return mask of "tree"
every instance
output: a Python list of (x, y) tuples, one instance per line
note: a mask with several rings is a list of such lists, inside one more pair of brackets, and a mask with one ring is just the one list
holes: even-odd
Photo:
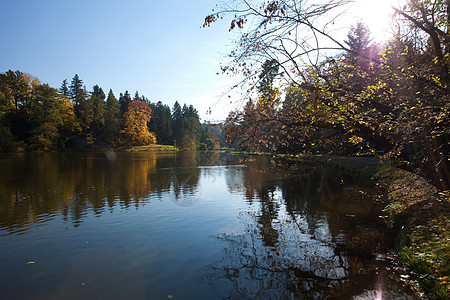
[(188, 106), (184, 104), (181, 110), (181, 124), (182, 130), (179, 134), (179, 146), (184, 149), (190, 150), (191, 149), (196, 149), (201, 137), (201, 126), (197, 110), (192, 106), (193, 105)]
[(58, 91), (59, 91), (59, 93), (67, 97), (68, 95), (69, 97), (69, 89), (67, 85), (67, 79), (64, 79), (60, 88)]
[(112, 90), (110, 88), (106, 102), (105, 117), (105, 126), (103, 135), (107, 143), (114, 146), (117, 142), (118, 136), (120, 129), (120, 105), (118, 101), (115, 97)]
[(141, 100), (141, 98), (137, 90), (135, 93), (135, 95), (133, 99), (134, 100)]
[(66, 147), (67, 143), (76, 138), (82, 131), (82, 127), (80, 121), (80, 119), (76, 116), (74, 103), (70, 101), (70, 99), (66, 97), (62, 97), (62, 102), (60, 108), (60, 113), (62, 121), (62, 125), (59, 129), (59, 144), (58, 146), (62, 149)]
[(173, 134), (175, 141), (174, 143), (176, 147), (177, 140), (179, 142), (180, 142), (182, 137), (184, 134), (184, 127), (182, 109), (178, 101), (176, 101), (172, 109), (172, 122)]
[(159, 144), (169, 144), (173, 143), (172, 122), (171, 111), (169, 106), (163, 105), (161, 101), (155, 104), (151, 104), (152, 110), (152, 118), (149, 124), (149, 127), (152, 132), (154, 132), (157, 137)]
[(122, 117), (128, 109), (129, 104), (131, 101), (131, 97), (127, 90), (125, 93), (125, 94), (120, 93), (119, 101), (121, 113)]
[(373, 44), (369, 29), (362, 21), (358, 21), (356, 27), (351, 26), (350, 30), (347, 36), (348, 40), (345, 40), (345, 42), (348, 46), (348, 51), (345, 55), (347, 60), (350, 65), (367, 70), (372, 63), (380, 61), (378, 55), (379, 49), (376, 44)]
[(343, 12), (351, 5), (352, 0), (332, 0), (321, 3), (310, 0), (286, 0), (282, 1), (237, 1), (221, 10), (205, 17), (204, 27), (210, 26), (215, 22), (222, 19), (226, 15), (232, 15), (230, 30), (241, 30), (237, 48), (231, 51), (230, 59), (222, 68), (223, 73), (241, 73), (245, 79), (242, 83), (250, 83), (253, 87), (258, 81), (258, 74), (262, 73), (260, 67), (268, 60), (276, 60), (286, 83), (293, 81), (300, 85), (303, 73), (303, 65), (307, 63), (317, 65), (331, 51), (348, 49), (344, 42), (335, 38), (335, 28), (329, 25), (340, 16), (344, 16)]
[(27, 109), (30, 104), (32, 100), (32, 92), (34, 88), (40, 84), (39, 80), (27, 74), (23, 73), (18, 70), (14, 72), (10, 70), (5, 73), (0, 74), (0, 88), (3, 93), (4, 97), (13, 103), (15, 107), (16, 111), (22, 107)]
[(32, 148), (36, 150), (56, 150), (58, 145), (59, 133), (59, 128), (63, 125), (63, 120), (61, 116), (61, 100), (56, 89), (52, 88), (46, 84), (44, 84), (37, 87), (34, 92), (35, 96), (34, 104), (32, 108), (31, 119), (32, 128), (30, 134), (29, 142)]
[[(283, 138), (280, 144), (292, 139), (285, 135), (296, 134), (308, 151), (325, 151), (343, 148), (346, 154), (384, 153), (383, 157), (396, 161), (405, 169), (416, 170), (445, 189), (449, 188), (450, 177), (449, 166), (449, 125), (450, 49), (449, 19), (450, 3), (446, 0), (426, 1), (410, 0), (404, 8), (394, 8), (399, 18), (398, 41), (385, 47), (381, 56), (373, 54), (375, 47), (371, 42), (368, 30), (360, 22), (350, 30), (347, 41), (340, 41), (331, 33), (333, 29), (332, 23), (350, 1), (331, 0), (321, 4), (306, 0), (287, 0), (285, 1), (253, 2), (243, 1), (212, 15), (206, 17), (204, 26), (209, 26), (226, 14), (233, 14), (230, 30), (238, 28), (242, 31), (237, 49), (231, 52), (231, 61), (221, 69), (226, 73), (241, 73), (252, 87), (258, 87), (260, 70), (266, 67), (265, 61), (277, 61), (280, 71), (280, 78), (289, 91), (289, 103), (280, 111), (271, 111), (272, 115), (261, 112), (261, 108), (249, 101), (243, 112), (235, 112), (229, 119), (232, 128), (239, 128), (239, 132), (251, 133), (262, 142), (270, 141), (263, 124), (279, 123), (279, 127), (273, 126)], [(329, 50), (340, 50), (343, 55)], [(299, 149), (298, 145), (289, 149)], [(295, 108), (288, 112), (287, 107)]]
[(268, 152), (275, 151), (278, 146), (278, 140), (279, 136), (276, 132), (279, 124), (273, 120), (279, 117), (277, 116), (280, 103), (280, 92), (274, 86), (275, 79), (278, 75), (278, 62), (275, 60), (268, 60), (262, 65), (262, 70), (258, 77), (259, 81), (257, 88), (258, 92), (256, 101), (249, 99), (242, 112), (235, 112), (230, 114), (226, 123), (230, 124), (226, 128), (227, 136), (235, 145), (246, 148), (248, 150)]
[(144, 145), (156, 142), (156, 138), (154, 134), (149, 131), (147, 125), (151, 118), (151, 110), (149, 106), (146, 102), (139, 100), (132, 100), (129, 105), (128, 110), (125, 114), (125, 133), (129, 140), (131, 144), (138, 145)]
[(83, 81), (79, 78), (78, 74), (75, 74), (71, 82), (71, 84), (69, 88), (69, 94), (72, 100), (76, 105), (80, 105), (80, 104), (84, 99), (85, 101), (86, 94), (84, 91), (83, 85)]
[(92, 125), (93, 135), (96, 137), (100, 136), (103, 134), (105, 123), (105, 108), (106, 110), (105, 97), (106, 97), (102, 89), (97, 85), (95, 85), (91, 94), (90, 102), (91, 102), (93, 113), (93, 120)]
[(23, 73), (18, 70), (14, 72), (10, 70), (8, 72), (0, 74), (0, 87), (2, 106), (6, 110), (2, 112), (3, 124), (8, 127), (13, 136), (18, 138), (19, 141), (24, 141), (30, 137), (31, 121), (31, 110), (34, 98), (33, 92), (36, 87), (40, 85), (40, 81), (36, 78), (30, 75)]

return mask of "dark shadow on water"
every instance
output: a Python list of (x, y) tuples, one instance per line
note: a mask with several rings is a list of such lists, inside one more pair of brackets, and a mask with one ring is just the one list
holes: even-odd
[[(353, 299), (416, 299), (411, 294), (400, 288), (386, 270), (387, 262), (377, 253), (382, 253), (391, 246), (389, 231), (380, 217), (382, 206), (376, 201), (379, 193), (371, 183), (361, 181), (343, 173), (310, 165), (294, 166), (288, 164), (281, 166), (269, 158), (243, 160), (247, 168), (227, 168), (227, 185), (229, 190), (236, 193), (244, 194), (250, 204), (257, 208), (250, 212), (242, 212), (239, 217), (243, 227), (242, 232), (224, 232), (213, 238), (224, 244), (222, 256), (202, 270), (199, 281), (211, 285), (219, 297), (225, 299)], [(263, 167), (272, 165), (276, 172), (272, 172), (271, 168)]]

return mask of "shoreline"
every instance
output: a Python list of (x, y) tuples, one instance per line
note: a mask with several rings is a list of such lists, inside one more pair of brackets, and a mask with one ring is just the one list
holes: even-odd
[(450, 192), (440, 192), (423, 178), (418, 175), (389, 165), (373, 158), (314, 155), (309, 156), (280, 155), (264, 153), (254, 153), (229, 151), (233, 154), (253, 156), (272, 156), (291, 160), (318, 163), (369, 179), (386, 192), (385, 206), (384, 210), (386, 214), (385, 221), (388, 227), (392, 229), (395, 234), (394, 245), (391, 253), (385, 253), (386, 258), (391, 261), (392, 267), (389, 271), (395, 272), (397, 279), (412, 290), (419, 297), (425, 299), (450, 299)]

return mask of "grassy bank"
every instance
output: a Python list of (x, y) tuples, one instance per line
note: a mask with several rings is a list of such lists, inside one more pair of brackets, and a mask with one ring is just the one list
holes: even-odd
[(309, 161), (323, 163), (334, 168), (341, 169), (358, 176), (370, 177), (387, 192), (388, 197), (385, 211), (388, 215), (387, 222), (397, 234), (393, 258), (394, 268), (398, 275), (399, 279), (416, 291), (420, 296), (430, 299), (450, 299), (450, 204), (449, 193), (438, 193), (437, 189), (431, 185), (423, 178), (413, 173), (391, 167), (387, 165), (365, 159), (338, 157), (314, 156), (303, 158)]
[(179, 150), (175, 147), (170, 145), (165, 145), (151, 144), (153, 145), (137, 146), (131, 147), (127, 149), (123, 150), (126, 152), (168, 152), (177, 151)]
[(377, 174), (376, 179), (389, 193), (389, 203), (385, 209), (389, 216), (389, 222), (398, 232), (395, 247), (398, 265), (394, 268), (400, 273), (400, 278), (407, 284), (413, 287), (416, 291), (429, 299), (450, 299), (450, 286), (449, 282), (450, 272), (450, 205), (448, 193), (437, 193), (437, 190), (422, 178), (414, 174), (398, 169), (385, 170), (381, 169)]

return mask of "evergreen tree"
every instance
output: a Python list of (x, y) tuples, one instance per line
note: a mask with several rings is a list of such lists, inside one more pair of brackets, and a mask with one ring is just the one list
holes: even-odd
[(163, 137), (162, 138), (162, 142), (165, 144), (172, 144), (173, 142), (173, 128), (171, 110), (169, 106), (165, 105), (162, 107), (161, 118), (161, 125)]
[(105, 110), (106, 106), (105, 101), (105, 95), (102, 89), (98, 85), (94, 85), (90, 100), (92, 106), (93, 112), (93, 119), (92, 128), (94, 137), (100, 137), (104, 128), (105, 122)]
[(182, 109), (178, 101), (176, 101), (172, 109), (172, 120), (173, 136), (175, 140), (174, 144), (176, 144), (177, 140), (180, 141), (184, 133), (184, 129), (183, 118)]
[(120, 105), (118, 101), (115, 97), (112, 90), (110, 90), (106, 102), (105, 116), (105, 120), (104, 137), (106, 142), (113, 146), (117, 144), (120, 127)]
[(120, 109), (122, 117), (128, 109), (129, 104), (131, 101), (132, 100), (130, 95), (127, 90), (124, 95), (121, 92), (119, 99)]
[(135, 95), (133, 99), (134, 100), (139, 100), (137, 101), (142, 100), (137, 90), (135, 93)]
[(170, 144), (173, 142), (172, 125), (171, 114), (170, 107), (163, 105), (161, 101), (156, 104), (151, 104), (152, 112), (152, 118), (149, 124), (150, 130), (156, 134), (157, 138), (159, 144)]
[(68, 97), (69, 95), (69, 90), (68, 86), (67, 79), (64, 79), (61, 86), (59, 90), (58, 90), (60, 94), (65, 96)]
[(356, 27), (352, 26), (347, 36), (348, 40), (344, 41), (348, 46), (350, 51), (346, 55), (346, 60), (352, 65), (366, 70), (373, 62), (377, 60), (378, 45), (372, 43), (371, 33), (368, 27), (362, 22), (358, 20)]
[(83, 87), (83, 82), (79, 77), (76, 73), (72, 80), (69, 89), (69, 94), (72, 100), (76, 105), (80, 105), (86, 98), (87, 94), (85, 90)]
[(185, 104), (186, 109), (183, 108), (184, 114), (183, 113), (184, 119), (184, 125), (185, 131), (189, 134), (190, 138), (194, 140), (196, 144), (200, 141), (201, 134), (202, 130), (200, 120), (198, 115), (198, 111), (197, 111), (192, 104), (188, 108)]
[(262, 67), (262, 71), (259, 76), (260, 82), (259, 80), (258, 90), (261, 94), (270, 89), (273, 89), (273, 83), (276, 76), (278, 75), (279, 71), (279, 63), (274, 59), (270, 60), (266, 60)]

